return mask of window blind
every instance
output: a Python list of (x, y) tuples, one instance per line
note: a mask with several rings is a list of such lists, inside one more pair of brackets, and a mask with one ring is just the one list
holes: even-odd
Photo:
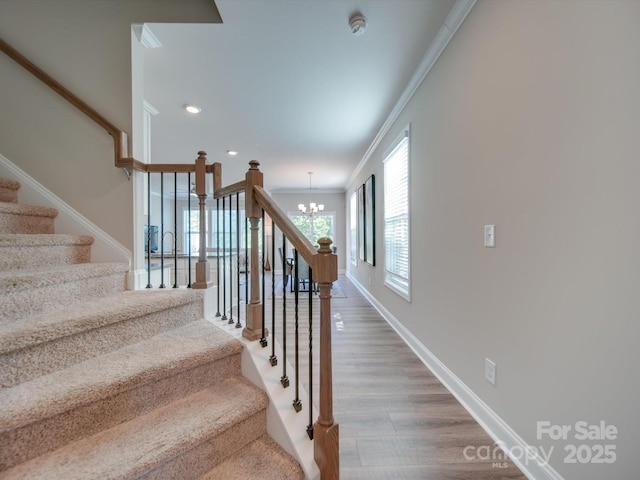
[(400, 140), (384, 160), (384, 230), (385, 252), (385, 284), (404, 296), (409, 298), (409, 268), (410, 262), (409, 253), (409, 138), (407, 132)]

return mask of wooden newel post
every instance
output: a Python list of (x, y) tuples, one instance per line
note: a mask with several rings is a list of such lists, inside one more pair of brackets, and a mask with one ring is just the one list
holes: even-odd
[(318, 240), (320, 247), (313, 263), (313, 278), (319, 284), (320, 296), (320, 342), (319, 417), (314, 426), (314, 458), (320, 470), (322, 480), (330, 480), (339, 479), (339, 425), (334, 423), (333, 410), (332, 381), (332, 352), (331, 329), (331, 290), (333, 282), (338, 279), (337, 256), (333, 254), (330, 247), (332, 243), (331, 239), (324, 237)]
[(206, 252), (206, 214), (205, 210), (207, 194), (206, 191), (206, 152), (200, 150), (196, 159), (195, 178), (195, 190), (199, 200), (199, 257), (196, 266), (196, 281), (192, 284), (192, 288), (197, 289), (205, 289), (212, 285), (209, 280), (209, 269)]
[(262, 313), (262, 307), (260, 295), (260, 272), (258, 232), (260, 221), (262, 217), (262, 209), (257, 202), (253, 193), (254, 186), (263, 186), (263, 175), (258, 168), (260, 163), (253, 159), (249, 164), (250, 168), (246, 174), (245, 187), (245, 206), (246, 216), (250, 222), (250, 241), (251, 247), (250, 272), (250, 301), (246, 308), (246, 326), (242, 333), (244, 337), (252, 341), (262, 338), (262, 326), (263, 322)]

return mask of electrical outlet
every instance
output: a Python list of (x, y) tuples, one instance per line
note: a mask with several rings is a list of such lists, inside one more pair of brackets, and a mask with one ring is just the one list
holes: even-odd
[(368, 278), (368, 285), (371, 286), (372, 282), (372, 280), (370, 276)]
[(485, 358), (485, 379), (490, 383), (495, 386), (496, 384), (496, 373), (497, 368), (496, 363), (487, 358)]

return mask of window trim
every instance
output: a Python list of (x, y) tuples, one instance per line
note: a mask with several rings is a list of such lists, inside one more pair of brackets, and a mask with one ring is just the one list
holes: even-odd
[(394, 152), (400, 145), (402, 141), (406, 138), (407, 142), (407, 213), (408, 217), (407, 240), (408, 246), (407, 283), (406, 290), (400, 287), (397, 282), (392, 280), (398, 276), (396, 274), (387, 271), (386, 264), (388, 249), (386, 232), (387, 228), (386, 210), (387, 206), (387, 189), (388, 183), (384, 177), (383, 181), (384, 185), (383, 212), (383, 228), (384, 260), (383, 267), (384, 285), (391, 290), (407, 301), (411, 303), (411, 292), (412, 288), (411, 273), (411, 189), (410, 183), (411, 175), (411, 148), (410, 123), (401, 132), (393, 141), (388, 149), (384, 152), (383, 159), (383, 172), (386, 163)]

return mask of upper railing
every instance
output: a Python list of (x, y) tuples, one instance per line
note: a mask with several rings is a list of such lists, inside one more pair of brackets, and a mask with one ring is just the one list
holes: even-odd
[(103, 128), (113, 137), (115, 150), (115, 166), (119, 168), (124, 168), (144, 170), (144, 164), (128, 156), (129, 152), (127, 134), (118, 128), (101, 115), (94, 109), (66, 88), (3, 40), (0, 38), (0, 50), (15, 61), (86, 115)]

